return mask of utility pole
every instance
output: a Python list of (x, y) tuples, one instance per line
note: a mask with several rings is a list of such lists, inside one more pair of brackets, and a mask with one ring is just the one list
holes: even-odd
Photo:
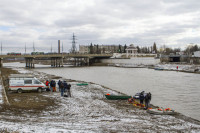
[(52, 42), (51, 44), (51, 54), (52, 52)]
[(73, 32), (72, 43), (71, 53), (75, 54), (76, 52), (76, 42), (75, 39), (76, 41), (76, 37)]
[(58, 40), (58, 54), (60, 54), (60, 40)]
[(25, 44), (25, 55), (26, 53), (26, 42)]
[(2, 41), (1, 43), (1, 56), (2, 54)]
[(62, 43), (62, 54), (63, 52), (63, 41)]
[(33, 43), (33, 52), (35, 52), (34, 40)]

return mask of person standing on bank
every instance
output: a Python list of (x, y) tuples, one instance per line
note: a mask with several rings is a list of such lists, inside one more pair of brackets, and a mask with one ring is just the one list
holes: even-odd
[(60, 86), (59, 86), (61, 94), (62, 97), (64, 93), (64, 83), (63, 85), (62, 81), (60, 81)]
[(151, 93), (150, 92), (146, 94), (148, 95), (145, 96), (145, 109), (148, 109), (150, 104), (151, 97)]
[(53, 80), (51, 80), (50, 83), (50, 89), (52, 93), (53, 91)]
[(45, 85), (46, 83), (46, 91), (50, 91), (49, 86), (49, 81), (47, 79)]
[(64, 88), (64, 92), (68, 91), (67, 90), (67, 85), (68, 85), (66, 81), (63, 82)]
[(53, 92), (56, 92), (56, 83), (53, 79), (52, 84)]
[(140, 94), (140, 104), (143, 104), (144, 98), (144, 92), (143, 90)]
[(69, 83), (67, 86), (67, 92), (69, 97), (71, 97), (71, 90), (70, 92), (71, 85)]
[(71, 94), (70, 89), (71, 85), (69, 84), (66, 83), (68, 82), (64, 81), (64, 91), (67, 92), (68, 97), (71, 97)]
[(61, 90), (60, 89), (60, 85), (62, 82), (60, 79), (57, 84), (58, 84), (59, 90), (60, 92)]

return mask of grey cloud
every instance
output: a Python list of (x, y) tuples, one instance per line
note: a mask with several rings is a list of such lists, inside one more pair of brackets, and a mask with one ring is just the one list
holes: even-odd
[(192, 43), (199, 44), (200, 40), (200, 38), (198, 37), (185, 37), (187, 38), (183, 38), (176, 41), (181, 44), (186, 43), (187, 44)]
[[(60, 1), (50, 0), (31, 1), (17, 0), (13, 1), (9, 0), (0, 2), (0, 15), (1, 23), (11, 25), (15, 28), (5, 33), (0, 31), (0, 41), (4, 38), (8, 38), (7, 40), (13, 45), (15, 41), (12, 39), (19, 40), (18, 44), (23, 44), (25, 40), (35, 40), (44, 41), (43, 45), (50, 40), (64, 40), (70, 43), (72, 34), (74, 32), (78, 39), (78, 44), (87, 44), (91, 42), (102, 44), (125, 44), (134, 43), (137, 45), (151, 45), (155, 41), (159, 44), (163, 43), (166, 37), (179, 35), (183, 33), (188, 29), (192, 30), (193, 29), (198, 30), (200, 21), (200, 1), (194, 0), (189, 1), (187, 0), (178, 1), (174, 0), (151, 0), (147, 1), (135, 0), (93, 0), (91, 4), (90, 1), (82, 1), (64, 0)], [(163, 24), (155, 21), (153, 17), (166, 16), (185, 15), (185, 13), (197, 14), (191, 20), (187, 19), (185, 23), (179, 22), (175, 22), (172, 20), (168, 23)], [(199, 42), (198, 37), (184, 39), (176, 40), (182, 44), (190, 41)], [(117, 37), (111, 35), (106, 39), (104, 39), (105, 36), (117, 31), (119, 32)], [(139, 26), (144, 26), (146, 29), (136, 32), (131, 31), (136, 31)], [(129, 36), (124, 37), (125, 35)]]
[(164, 4), (169, 5), (171, 5), (165, 10), (165, 14), (175, 15), (176, 14), (180, 14), (194, 12), (198, 11), (200, 6), (200, 1), (198, 0), (179, 0), (181, 1), (173, 0), (163, 0)]

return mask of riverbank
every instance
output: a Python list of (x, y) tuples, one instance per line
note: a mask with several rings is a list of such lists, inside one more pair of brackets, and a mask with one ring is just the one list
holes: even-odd
[(171, 71), (177, 71), (182, 72), (195, 73), (200, 74), (200, 65), (183, 64), (160, 64), (152, 65), (136, 64), (126, 63), (123, 63), (119, 64), (108, 64), (108, 66), (118, 67), (127, 68), (146, 68), (158, 70)]
[[(10, 132), (14, 131), (19, 132), (200, 132), (200, 122), (180, 114), (176, 116), (157, 116), (149, 114), (144, 110), (134, 107), (126, 101), (110, 101), (106, 99), (104, 95), (108, 93), (113, 94), (119, 94), (119, 93), (108, 88), (98, 85), (89, 82), (89, 86), (77, 86), (78, 81), (64, 79), (61, 77), (54, 76), (39, 72), (34, 71), (30, 71), (22, 68), (15, 68), (16, 71), (22, 73), (31, 73), (33, 74), (42, 81), (44, 81), (47, 79), (63, 80), (67, 80), (72, 86), (72, 98), (64, 97), (60, 97), (60, 93), (58, 92), (53, 93), (49, 92), (37, 93), (22, 93), (22, 96), (20, 94), (12, 93), (8, 94), (8, 98), (11, 94), (16, 96), (13, 101), (17, 102), (22, 106), (26, 101), (21, 101), (16, 97), (24, 97), (32, 99), (27, 101), (27, 105), (29, 105), (29, 102), (37, 103), (37, 105), (42, 105), (41, 101), (42, 102), (46, 103), (46, 101), (53, 101), (43, 107), (39, 108), (33, 108), (35, 104), (30, 104), (30, 108), (20, 107), (18, 106), (12, 107), (12, 101), (10, 106), (5, 106), (11, 109), (4, 109), (5, 105), (1, 105), (0, 120), (0, 129), (6, 131)], [(2, 77), (5, 77), (4, 73)]]
[(200, 74), (200, 65), (183, 64), (157, 64), (159, 65), (155, 65), (153, 68), (153, 69), (158, 70), (175, 71), (182, 72), (195, 73)]

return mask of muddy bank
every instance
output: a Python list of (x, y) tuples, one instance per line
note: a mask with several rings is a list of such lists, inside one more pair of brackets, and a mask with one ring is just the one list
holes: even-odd
[(8, 89), (8, 84), (9, 86), (8, 80), (8, 76), (11, 74), (18, 74), (19, 72), (15, 70), (13, 70), (9, 68), (1, 68), (1, 75), (6, 93), (8, 99), (9, 105), (2, 105), (3, 107), (0, 111), (0, 112), (4, 112), (9, 110), (13, 112), (15, 114), (21, 113), (22, 109), (24, 111), (32, 112), (37, 113), (35, 112), (40, 112), (50, 107), (51, 106), (55, 106), (55, 100), (47, 97), (45, 97), (41, 94), (36, 92), (23, 93), (19, 94), (14, 92), (9, 92)]
[[(17, 93), (13, 93), (9, 94), (12, 104), (16, 106), (9, 110), (4, 109), (0, 113), (0, 124), (1, 122), (0, 129), (6, 126), (6, 131), (11, 132), (11, 131), (24, 132), (93, 132), (200, 132), (200, 122), (180, 114), (176, 116), (169, 116), (151, 115), (146, 112), (147, 111), (133, 106), (126, 101), (120, 100), (107, 100), (104, 95), (108, 93), (113, 94), (119, 94), (119, 93), (108, 88), (98, 85), (91, 83), (87, 86), (79, 86), (75, 85), (80, 81), (69, 80), (68, 81), (72, 86), (71, 90), (72, 92), (72, 97), (61, 97), (59, 92), (51, 93), (52, 92), (34, 93), (22, 93), (22, 95), (18, 95)], [(53, 75), (49, 75), (32, 71), (17, 69), (18, 71), (28, 73), (32, 73), (42, 81), (46, 79), (57, 79), (67, 80), (60, 77), (54, 77)], [(31, 102), (30, 106), (28, 107), (29, 104), (22, 105), (24, 103), (18, 102), (20, 96), (23, 99), (27, 99), (27, 103)], [(46, 102), (50, 100), (54, 102)], [(40, 107), (40, 105), (44, 105), (44, 107)], [(2, 105), (0, 109), (4, 108)], [(22, 101), (25, 102), (26, 100)]]

